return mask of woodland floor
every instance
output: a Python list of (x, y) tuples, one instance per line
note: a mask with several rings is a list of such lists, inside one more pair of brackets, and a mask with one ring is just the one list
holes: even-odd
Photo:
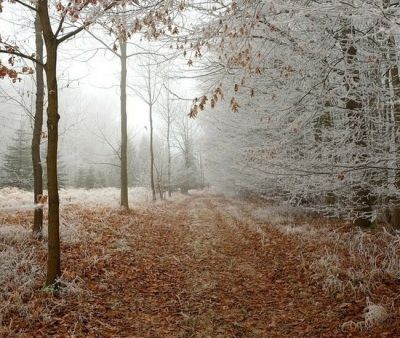
[[(218, 195), (194, 195), (175, 202), (164, 202), (153, 207), (137, 208), (128, 212), (115, 209), (79, 209), (69, 206), (63, 210), (64, 222), (70, 213), (78, 214), (84, 232), (80, 240), (63, 244), (63, 278), (68, 281), (75, 281), (77, 290), (59, 294), (42, 291), (42, 280), (37, 282), (37, 293), (22, 301), (30, 304), (29, 316), (18, 310), (11, 310), (3, 320), (3, 334), (23, 337), (264, 337), (400, 337), (399, 302), (395, 303), (390, 318), (367, 330), (344, 329), (342, 323), (361, 321), (365, 305), (365, 296), (326, 293), (304, 264), (304, 257), (314, 252), (315, 247), (293, 236), (285, 235), (266, 223), (262, 229), (255, 227), (250, 216), (231, 201)], [(32, 241), (30, 245), (36, 245), (41, 266), (45, 266), (45, 246)], [(29, 215), (23, 213), (2, 220), (8, 224), (26, 219)], [(390, 285), (384, 291), (388, 296), (400, 286)]]

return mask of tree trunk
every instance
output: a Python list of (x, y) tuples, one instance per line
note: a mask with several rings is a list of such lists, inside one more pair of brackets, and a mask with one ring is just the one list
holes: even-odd
[[(392, 96), (389, 102), (393, 104), (392, 108), (393, 110), (394, 130), (393, 134), (394, 142), (395, 158), (396, 168), (399, 169), (400, 165), (400, 150), (399, 146), (400, 140), (400, 105), (399, 101), (400, 95), (400, 83), (398, 62), (396, 41), (387, 24), (382, 20), (382, 24), (386, 31), (389, 32), (385, 40), (381, 39), (387, 43), (382, 47), (387, 47), (387, 52), (384, 51), (384, 59), (388, 61), (389, 67), (388, 71), (384, 75), (386, 87), (389, 91), (391, 84), (392, 88)], [(400, 228), (400, 206), (396, 206), (392, 208), (391, 208), (389, 216), (390, 222), (395, 228)], [(395, 186), (397, 190), (400, 190), (400, 173), (398, 169), (395, 173)], [(384, 10), (390, 9), (391, 0), (383, 0), (382, 4)], [(389, 111), (388, 104), (385, 108)], [(395, 199), (394, 204), (396, 205), (397, 201)], [(379, 34), (385, 34), (384, 32)]]
[(159, 192), (160, 200), (163, 200), (163, 195), (164, 197), (163, 190), (162, 179), (162, 175), (158, 175), (158, 188)]
[(191, 158), (192, 152), (190, 140), (190, 135), (189, 126), (187, 123), (185, 134), (185, 175), (183, 191), (184, 194), (188, 194), (190, 182), (190, 176), (189, 174), (191, 166)]
[[(397, 102), (400, 98), (399, 92), (399, 88), (400, 84), (398, 66), (394, 65), (391, 70), (391, 79), (394, 92), (394, 101), (396, 102), (393, 107), (394, 123), (395, 124), (394, 131), (394, 136), (396, 163), (395, 184), (397, 191), (400, 191), (400, 170), (399, 172), (400, 164), (400, 150), (399, 146), (400, 142), (400, 106)], [(391, 224), (396, 228), (400, 228), (400, 207), (396, 205), (392, 210)], [(397, 205), (399, 201), (395, 201)]]
[(127, 45), (125, 40), (121, 39), (120, 41), (121, 55), (120, 57), (121, 61), (121, 72), (120, 87), (121, 95), (120, 99), (121, 109), (121, 189), (121, 206), (126, 209), (129, 209), (128, 192), (128, 167), (127, 152), (128, 148), (127, 115)]
[[(317, 159), (322, 163), (332, 161), (332, 159), (327, 157), (324, 151), (324, 144), (331, 144), (332, 140), (331, 137), (327, 136), (328, 132), (333, 128), (333, 122), (331, 113), (332, 103), (329, 98), (324, 101), (320, 103), (322, 111), (321, 115), (315, 120), (314, 125), (314, 138), (318, 148), (320, 149), (317, 155)], [(325, 203), (330, 206), (334, 205), (336, 201), (336, 197), (331, 188), (325, 192)], [(325, 92), (328, 92), (326, 87), (324, 85)], [(333, 169), (331, 174), (334, 175)]]
[[(391, 33), (388, 39), (389, 56), (390, 70), (390, 80), (392, 85), (393, 93), (393, 106), (394, 128), (394, 142), (396, 162), (396, 168), (399, 169), (400, 167), (400, 105), (399, 101), (400, 99), (400, 83), (399, 70), (397, 56), (396, 44), (394, 36)], [(395, 228), (400, 228), (400, 207), (396, 205), (391, 211), (391, 223)], [(400, 172), (398, 169), (395, 174), (395, 186), (398, 191), (400, 191)]]
[[(359, 91), (359, 87), (360, 77), (356, 62), (358, 52), (354, 42), (354, 28), (350, 22), (344, 22), (344, 26), (342, 30), (341, 45), (345, 57), (346, 67), (344, 78), (345, 87), (347, 91), (345, 107), (349, 118), (350, 128), (352, 134), (350, 138), (349, 143), (354, 145), (360, 155), (360, 159), (356, 160), (356, 164), (365, 162), (367, 159), (367, 126), (365, 122), (365, 118), (362, 111), (362, 104)], [(372, 200), (371, 193), (365, 181), (368, 177), (364, 177), (354, 189), (354, 199), (356, 218), (354, 222), (356, 226), (367, 227), (370, 225), (370, 221), (369, 216), (372, 212)]]
[(156, 201), (156, 193), (154, 179), (154, 158), (153, 139), (153, 119), (152, 112), (153, 114), (152, 108), (152, 104), (150, 104), (149, 107), (149, 112), (150, 132), (150, 177), (151, 183), (152, 195), (153, 201)]
[(171, 120), (169, 106), (169, 101), (168, 103), (168, 112), (167, 131), (167, 138), (168, 166), (167, 170), (168, 188), (168, 195), (170, 198), (172, 194), (171, 179), (171, 151), (170, 136)]
[[(31, 149), (32, 153), (33, 174), (34, 188), (34, 204), (38, 203), (41, 195), (43, 195), (43, 171), (41, 161), (40, 146), (43, 121), (44, 97), (44, 78), (42, 65), (36, 63), (36, 93), (35, 112), (33, 133)], [(35, 33), (36, 57), (39, 62), (43, 63), (43, 47), (42, 30), (39, 16), (37, 13), (35, 20)], [(37, 238), (42, 238), (43, 214), (43, 209), (39, 207), (34, 209), (33, 235)]]
[(201, 152), (200, 151), (199, 158), (200, 175), (200, 189), (204, 189), (205, 187), (205, 177), (204, 172), (203, 161)]
[(48, 96), (47, 122), (48, 132), (47, 172), (48, 182), (48, 195), (49, 199), (48, 220), (48, 266), (46, 284), (47, 286), (55, 283), (57, 279), (61, 275), (60, 260), (59, 216), (58, 172), (57, 167), (58, 143), (58, 123), (60, 117), (58, 113), (58, 89), (56, 73), (57, 71), (57, 44), (56, 39), (45, 39), (47, 54), (46, 72)]
[(46, 286), (54, 285), (59, 277), (61, 276), (60, 259), (59, 217), (59, 200), (58, 189), (57, 166), (58, 134), (58, 124), (59, 120), (58, 107), (57, 63), (57, 54), (58, 42), (52, 30), (48, 10), (48, 0), (42, 0), (38, 2), (38, 11), (40, 18), (46, 50), (47, 60), (45, 67), (47, 86), (48, 107), (47, 112), (48, 144), (47, 159), (48, 195), (49, 206), (48, 211), (48, 253)]

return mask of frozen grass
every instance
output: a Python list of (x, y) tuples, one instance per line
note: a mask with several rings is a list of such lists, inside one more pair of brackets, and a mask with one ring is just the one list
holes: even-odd
[(0, 248), (4, 248), (15, 244), (22, 243), (29, 240), (31, 233), (29, 230), (24, 227), (20, 225), (3, 225), (1, 226), (0, 227)]
[(41, 268), (37, 263), (36, 253), (30, 242), (30, 234), (26, 229), (21, 226), (11, 225), (0, 226), (0, 286), (0, 332), (4, 331), (3, 324), (7, 317), (11, 313), (16, 312), (24, 316), (29, 314), (30, 309), (24, 305), (31, 296), (35, 290), (35, 284), (38, 278), (42, 277), (43, 273)]
[[(120, 189), (116, 188), (82, 189), (70, 188), (68, 189), (60, 189), (60, 202), (61, 206), (79, 205), (83, 207), (94, 208), (103, 207), (118, 208), (120, 205)], [(2, 188), (0, 191), (0, 213), (4, 212), (9, 213), (33, 209), (35, 206), (32, 201), (32, 192), (25, 191), (17, 188)], [(151, 191), (147, 188), (139, 187), (129, 188), (129, 199), (131, 206), (140, 205), (152, 204), (152, 198)], [(179, 202), (188, 197), (180, 193), (174, 192), (171, 197), (165, 200), (170, 201)], [(197, 195), (206, 193), (194, 190), (189, 193)], [(157, 200), (157, 204), (165, 202)]]
[[(360, 229), (347, 227), (345, 231), (330, 226), (309, 218), (297, 208), (291, 208), (284, 205), (280, 206), (253, 207), (251, 214), (256, 222), (262, 222), (266, 225), (272, 227), (285, 235), (295, 237), (311, 246), (313, 251), (307, 253), (303, 260), (304, 267), (311, 272), (312, 278), (316, 280), (329, 295), (343, 294), (347, 297), (360, 297), (377, 296), (378, 286), (387, 283), (397, 284), (400, 280), (400, 232), (389, 232), (385, 230), (373, 232)], [(389, 310), (383, 305), (372, 303), (368, 297), (364, 313), (364, 320), (356, 322), (351, 321), (344, 324), (343, 328), (361, 329), (366, 330), (382, 323), (389, 317)]]
[[(251, 213), (256, 220), (261, 220), (270, 225), (285, 235), (294, 236), (302, 240), (319, 244), (323, 253), (319, 252), (309, 265), (315, 276), (321, 277), (322, 273), (326, 278), (324, 284), (327, 290), (333, 290), (332, 284), (338, 285), (341, 278), (342, 286), (350, 288), (352, 292), (360, 292), (364, 294), (373, 290), (379, 281), (387, 280), (400, 281), (400, 233), (390, 233), (385, 230), (375, 233), (368, 232), (357, 228), (349, 231), (340, 232), (327, 226), (316, 226), (300, 220), (301, 210), (297, 208), (292, 208), (285, 206), (268, 206), (264, 208), (255, 208)], [(348, 253), (350, 262), (346, 266), (337, 259), (333, 261), (328, 259), (337, 256), (338, 250)], [(328, 270), (327, 265), (331, 266)]]
[(370, 270), (384, 279), (400, 280), (400, 235), (396, 234), (390, 233), (385, 230), (376, 234), (369, 233), (358, 230), (344, 236), (343, 237), (343, 242), (349, 249), (350, 254), (352, 254), (354, 259), (358, 259), (355, 256), (361, 257), (364, 263), (364, 266), (368, 266)]
[[(98, 189), (92, 189), (88, 190), (84, 189), (60, 189), (60, 200), (62, 205), (77, 205), (93, 207), (119, 207), (120, 199), (120, 190), (117, 188), (102, 188)], [(149, 190), (141, 187), (130, 188), (128, 192), (130, 201), (132, 203), (145, 203), (151, 201), (151, 194)]]
[(339, 274), (341, 270), (340, 260), (338, 254), (326, 252), (325, 254), (318, 259), (314, 260), (310, 265), (310, 269), (313, 273), (313, 278), (317, 280), (321, 280), (322, 284), (324, 290), (331, 294), (343, 291), (344, 287), (343, 283), (339, 277)]
[(263, 208), (257, 208), (252, 210), (251, 214), (256, 220), (264, 222), (275, 225), (281, 225), (288, 224), (293, 222), (293, 215), (289, 212), (289, 208), (281, 206), (282, 207), (276, 206), (267, 206)]
[[(58, 293), (58, 298), (50, 298), (44, 312), (37, 312), (37, 304), (33, 301), (45, 297), (44, 293), (51, 290), (43, 289), (43, 282), (45, 278), (45, 265), (43, 261), (46, 251), (47, 226), (45, 223), (43, 231), (44, 241), (33, 240), (30, 226), (24, 221), (28, 217), (26, 213), (18, 213), (8, 218), (13, 221), (22, 224), (0, 224), (0, 337), (9, 337), (20, 336), (11, 319), (17, 317), (23, 318), (32, 323), (52, 317), (51, 312), (58, 307), (59, 303), (64, 301), (65, 297), (79, 297), (85, 291), (81, 280), (75, 276), (62, 276), (59, 281), (62, 287)], [(84, 230), (79, 219), (79, 212), (73, 209), (65, 214), (60, 229), (63, 245), (70, 246), (74, 245), (94, 234)], [(13, 198), (14, 204), (18, 199), (19, 203), (24, 203), (20, 190)], [(7, 199), (9, 206), (11, 201)], [(4, 217), (2, 223), (7, 218)]]
[(85, 291), (83, 287), (84, 282), (81, 278), (77, 277), (71, 280), (64, 275), (61, 276), (61, 277), (57, 279), (57, 283), (62, 286), (59, 290), (59, 294), (63, 296), (73, 295), (74, 296), (78, 296), (82, 295)]
[(20, 189), (16, 188), (4, 188), (0, 189), (0, 209), (7, 208), (12, 208), (18, 206), (18, 207), (26, 205), (33, 205), (32, 198), (33, 200), (32, 194)]

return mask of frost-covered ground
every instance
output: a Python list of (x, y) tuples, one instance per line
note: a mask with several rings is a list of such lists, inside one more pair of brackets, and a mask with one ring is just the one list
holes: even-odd
[[(255, 295), (255, 304), (265, 301), (261, 308), (275, 316), (270, 324), (268, 315), (260, 321), (261, 328), (267, 330), (261, 336), (294, 336), (287, 333), (266, 335), (271, 330), (286, 330), (293, 324), (306, 327), (311, 322), (315, 327), (314, 335), (306, 332), (305, 336), (316, 336), (323, 324), (341, 332), (353, 332), (355, 337), (375, 337), (381, 328), (391, 335), (399, 324), (398, 282), (400, 278), (400, 238), (396, 233), (384, 231), (360, 231), (339, 221), (308, 217), (298, 209), (284, 205), (278, 206), (224, 197), (213, 191), (190, 191), (190, 196), (175, 193), (171, 199), (153, 204), (150, 191), (143, 188), (130, 189), (130, 201), (133, 212), (127, 212), (119, 208), (119, 190), (107, 188), (90, 190), (75, 189), (61, 190), (61, 195), (62, 289), (62, 294), (53, 297), (43, 286), (45, 275), (47, 243), (46, 239), (47, 225), (44, 221), (44, 240), (38, 241), (32, 238), (30, 229), (32, 224), (31, 193), (13, 189), (0, 189), (0, 337), (13, 337), (24, 332), (37, 333), (42, 327), (49, 336), (61, 329), (68, 330), (68, 336), (88, 336), (85, 330), (95, 328), (101, 332), (118, 329), (121, 317), (131, 314), (131, 305), (144, 299), (154, 300), (154, 309), (167, 308), (171, 299), (181, 307), (183, 303), (169, 294), (180, 294), (182, 278), (190, 287), (185, 294), (190, 296), (187, 304), (201, 309), (192, 318), (198, 327), (189, 326), (193, 329), (210, 329), (206, 320), (215, 318), (216, 314), (229, 317), (224, 323), (232, 330), (245, 327), (230, 327), (233, 318), (240, 315), (236, 308), (251, 300), (248, 291)], [(115, 314), (108, 305), (99, 312), (104, 303), (98, 299), (106, 299), (113, 304), (126, 304), (130, 310), (120, 309), (117, 321), (94, 322), (86, 319)], [(130, 300), (126, 301), (125, 294), (109, 286), (115, 285), (115, 278), (121, 278), (117, 285), (134, 284), (127, 288), (143, 294), (139, 296), (129, 293)], [(188, 322), (179, 317), (173, 330), (185, 328)], [(208, 303), (208, 295), (214, 293), (222, 302)], [(224, 305), (225, 311), (217, 307), (236, 294), (235, 302)], [(327, 309), (327, 315), (320, 315), (320, 323), (313, 319), (321, 312), (320, 308)], [(144, 323), (141, 312), (136, 310), (136, 323)], [(220, 283), (229, 283), (226, 287), (216, 288)], [(173, 323), (162, 318), (161, 323)], [(214, 312), (209, 312), (211, 303)], [(133, 322), (131, 317), (124, 322)], [(168, 296), (163, 301), (161, 295)]]
[[(61, 206), (76, 205), (80, 205), (84, 207), (109, 207), (114, 208), (119, 207), (120, 195), (120, 190), (117, 188), (111, 188), (85, 189), (69, 188), (69, 189), (60, 189), (60, 202)], [(16, 188), (4, 188), (0, 190), (0, 212), (8, 212), (28, 210), (34, 208), (32, 191), (30, 192)], [(129, 201), (131, 206), (141, 205), (142, 206), (152, 201), (151, 191), (147, 188), (141, 187), (129, 188)], [(173, 193), (171, 198), (166, 199), (169, 200), (178, 201), (184, 198), (184, 195), (177, 193)], [(200, 193), (195, 191), (190, 191), (190, 193)]]

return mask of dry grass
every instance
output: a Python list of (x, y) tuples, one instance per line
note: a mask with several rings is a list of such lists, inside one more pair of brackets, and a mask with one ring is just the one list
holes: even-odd
[[(47, 225), (45, 224), (43, 231), (43, 240), (37, 240), (32, 237), (30, 225), (26, 220), (30, 218), (30, 213), (24, 212), (19, 212), (14, 214), (0, 214), (0, 219), (3, 224), (0, 224), (0, 283), (1, 287), (0, 296), (0, 337), (12, 337), (18, 335), (18, 323), (14, 323), (13, 318), (17, 317), (24, 318), (24, 321), (33, 323), (38, 322), (52, 322), (55, 314), (66, 299), (81, 297), (85, 290), (82, 280), (76, 276), (69, 276), (67, 272), (60, 277), (59, 282), (62, 287), (57, 293), (57, 298), (52, 297), (54, 290), (43, 288), (43, 282), (45, 278), (46, 241), (47, 237)], [(67, 216), (76, 221), (69, 224), (64, 221), (60, 228), (63, 246), (70, 249), (88, 239), (88, 232), (78, 225), (78, 216), (76, 212), (71, 212)], [(45, 308), (40, 309), (38, 304), (47, 299)], [(6, 220), (10, 224), (4, 224)]]
[[(302, 258), (302, 264), (306, 271), (310, 272), (313, 280), (317, 281), (325, 292), (335, 297), (340, 296), (347, 302), (351, 300), (363, 298), (368, 300), (363, 312), (364, 320), (360, 321), (347, 321), (342, 328), (347, 328), (367, 330), (382, 323), (390, 317), (390, 307), (387, 298), (394, 298), (398, 303), (395, 291), (400, 282), (400, 232), (389, 232), (385, 229), (374, 231), (366, 231), (332, 221), (305, 217), (298, 208), (291, 209), (286, 206), (268, 206), (264, 207), (254, 206), (251, 213), (256, 222), (264, 222), (265, 227), (270, 226), (286, 236), (292, 237), (304, 243), (310, 250), (305, 249)], [(370, 299), (381, 300), (385, 304), (375, 304)]]

